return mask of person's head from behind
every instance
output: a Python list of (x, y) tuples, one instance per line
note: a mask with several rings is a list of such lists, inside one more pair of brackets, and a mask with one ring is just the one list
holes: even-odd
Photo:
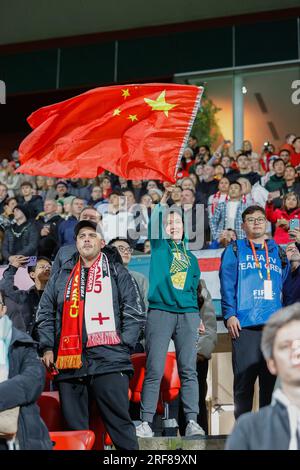
[(51, 271), (51, 261), (46, 257), (42, 257), (42, 256), (37, 258), (37, 261), (35, 266), (30, 266), (28, 267), (28, 271), (29, 275), (36, 285), (37, 282), (38, 283), (44, 283), (48, 281), (50, 277)]
[(87, 220), (78, 222), (74, 229), (76, 242), (76, 247), (83, 261), (87, 262), (95, 260), (100, 253), (101, 249), (106, 245), (99, 230), (97, 230), (97, 226), (94, 222)]
[(236, 201), (240, 200), (242, 193), (242, 188), (240, 183), (236, 181), (237, 182), (232, 182), (229, 187), (229, 191), (228, 193), (230, 200), (235, 201)]
[(230, 182), (227, 177), (224, 177), (220, 179), (218, 186), (218, 190), (223, 194), (228, 194), (229, 190)]
[(82, 210), (79, 217), (79, 221), (85, 220), (89, 220), (97, 224), (101, 221), (101, 215), (94, 206), (87, 206), (82, 209)]
[(133, 249), (131, 245), (129, 240), (125, 238), (115, 238), (109, 242), (109, 245), (116, 247), (120, 254), (124, 265), (127, 266), (130, 262), (132, 257)]
[(283, 209), (287, 211), (291, 211), (298, 208), (300, 204), (299, 197), (296, 193), (292, 192), (290, 192), (285, 195), (283, 199), (283, 203), (282, 205)]
[(246, 235), (250, 240), (257, 239), (264, 237), (266, 232), (267, 222), (265, 212), (263, 208), (257, 205), (253, 205), (248, 207), (242, 214), (242, 221), (243, 219), (242, 229), (245, 231)]
[(298, 302), (282, 309), (272, 315), (266, 324), (263, 331), (261, 345), (262, 352), (266, 361), (271, 374), (276, 375), (280, 378), (283, 390), (285, 392), (285, 387), (289, 387), (289, 390), (300, 387), (300, 303)]
[(0, 291), (0, 320), (7, 312), (7, 308), (5, 304), (4, 295), (4, 293), (1, 289)]
[(284, 159), (279, 158), (275, 160), (274, 159), (273, 168), (274, 172), (277, 177), (281, 177), (284, 176), (285, 170), (285, 164), (283, 160)]
[(165, 218), (165, 230), (166, 234), (170, 237), (170, 239), (176, 241), (174, 242), (179, 242), (183, 239), (184, 231), (184, 226), (182, 218), (182, 216), (179, 211), (173, 210), (171, 210), (167, 215)]

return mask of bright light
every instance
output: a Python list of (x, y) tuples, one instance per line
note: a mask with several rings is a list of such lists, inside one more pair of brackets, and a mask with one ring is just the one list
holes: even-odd
[(242, 89), (242, 93), (245, 94), (247, 93), (247, 89), (246, 86), (243, 86)]

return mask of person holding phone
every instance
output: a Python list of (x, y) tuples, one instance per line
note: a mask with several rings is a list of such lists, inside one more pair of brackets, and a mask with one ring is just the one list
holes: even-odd
[(269, 221), (276, 225), (274, 236), (274, 240), (279, 244), (286, 244), (293, 241), (293, 237), (290, 231), (295, 228), (299, 228), (300, 218), (300, 202), (299, 197), (295, 192), (290, 192), (285, 195), (283, 199), (282, 208), (280, 209), (275, 209), (272, 203), (272, 197), (270, 194), (266, 206), (266, 216)]
[[(39, 303), (40, 300), (50, 276), (51, 270), (51, 263), (49, 259), (44, 257), (28, 257), (21, 255), (11, 256), (9, 267), (3, 272), (3, 278), (0, 282), (0, 287), (6, 296), (21, 306), (20, 310), (22, 315), (22, 330), (36, 339), (35, 328), (36, 314)], [(14, 284), (14, 277), (18, 269), (19, 268), (27, 268), (28, 273), (34, 284), (29, 290), (22, 290), (17, 288)]]

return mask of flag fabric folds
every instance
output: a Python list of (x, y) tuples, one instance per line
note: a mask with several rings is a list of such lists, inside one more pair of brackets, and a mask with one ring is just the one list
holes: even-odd
[(169, 84), (142, 84), (140, 85), (122, 85), (97, 88), (62, 102), (41, 108), (31, 114), (27, 120), (33, 130), (21, 143), (19, 150), (21, 165), (16, 172), (28, 174), (67, 178), (75, 177), (92, 178), (106, 170), (128, 179), (138, 180), (143, 179), (159, 179), (174, 182), (176, 178), (176, 172), (194, 120), (199, 106), (203, 88), (189, 85)]

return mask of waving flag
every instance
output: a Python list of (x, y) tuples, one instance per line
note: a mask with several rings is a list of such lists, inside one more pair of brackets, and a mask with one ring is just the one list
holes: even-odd
[(167, 84), (145, 84), (104, 87), (94, 89), (65, 101), (38, 109), (29, 116), (28, 121), (33, 130), (23, 141), (19, 148), (21, 164), (17, 171), (25, 174), (68, 178), (73, 177), (92, 178), (106, 170), (128, 179), (160, 179), (175, 182), (177, 169), (200, 103), (203, 88), (189, 85)]

